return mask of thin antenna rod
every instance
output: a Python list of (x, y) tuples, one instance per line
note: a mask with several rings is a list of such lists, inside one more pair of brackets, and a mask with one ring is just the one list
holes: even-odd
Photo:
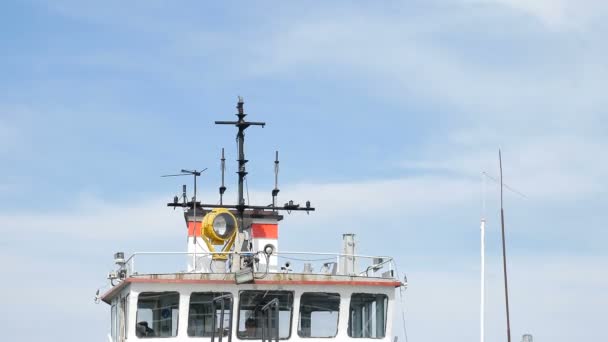
[(273, 190), (272, 191), (272, 206), (275, 207), (276, 205), (276, 198), (280, 190), (278, 188), (278, 182), (279, 164), (278, 151), (275, 151), (274, 173), (275, 175), (275, 186)]
[(224, 204), (223, 203), (223, 195), (226, 189), (224, 182), (225, 174), (225, 163), (224, 148), (222, 148), (221, 157), (221, 187), (219, 188), (220, 198), (220, 205)]
[(481, 256), (480, 260), (481, 264), (480, 269), (480, 333), (480, 342), (484, 342), (485, 340), (485, 272), (485, 228), (486, 220), (485, 222), (486, 204), (486, 181), (485, 172), (482, 172), (482, 211), (480, 227), (480, 252)]
[(500, 195), (501, 217), (502, 245), (503, 259), (504, 286), (505, 294), (506, 313), (507, 327), (507, 342), (511, 342), (510, 323), (509, 307), (508, 292), (508, 285), (507, 270), (506, 255), (505, 232), (504, 216), (503, 201), (503, 184), (502, 165), (501, 152), (499, 148), (499, 157), (500, 179)]
[[(193, 227), (196, 231), (196, 226), (197, 218), (196, 220), (197, 197), (197, 179), (203, 172), (207, 170), (207, 168), (200, 170), (188, 170), (182, 169), (180, 174), (164, 175), (160, 177), (168, 177), (181, 176), (192, 175), (194, 179), (194, 194), (192, 203), (193, 215)], [(196, 252), (196, 248), (194, 248), (193, 259), (194, 270), (196, 270), (196, 258), (197, 260)], [(183, 187), (184, 205), (189, 205), (185, 198), (186, 196), (186, 186), (184, 185)], [(196, 247), (197, 241), (196, 232), (193, 237), (193, 243)], [(173, 203), (176, 205), (178, 203)]]

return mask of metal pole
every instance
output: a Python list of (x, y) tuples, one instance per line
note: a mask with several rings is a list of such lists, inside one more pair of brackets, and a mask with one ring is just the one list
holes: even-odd
[(225, 165), (224, 148), (222, 148), (221, 159), (221, 186), (219, 190), (220, 194), (220, 205), (224, 204), (223, 203), (223, 195), (226, 189), (224, 181), (225, 175)]
[(511, 342), (510, 323), (509, 307), (508, 292), (508, 284), (507, 271), (506, 254), (505, 231), (504, 217), (503, 200), (503, 182), (502, 167), (501, 152), (499, 149), (499, 157), (500, 179), (500, 185), (501, 183), (500, 192), (501, 214), (501, 223), (502, 241), (503, 263), (504, 284), (505, 298), (506, 309), (507, 331), (507, 335), (508, 339), (507, 342)]
[[(242, 125), (245, 116), (244, 112), (243, 107), (244, 102), (239, 97), (239, 101), (237, 105), (238, 113), (238, 122), (239, 122), (237, 135), (239, 160), (238, 161), (239, 166), (238, 195), (238, 205), (244, 206), (245, 202), (244, 203), (243, 188), (244, 178), (247, 173), (245, 167), (246, 162), (244, 154), (244, 130), (246, 127)], [(238, 210), (241, 211), (242, 209)]]
[[(211, 307), (213, 316), (212, 321), (211, 338), (211, 342), (215, 342), (215, 335), (216, 329), (215, 331), (216, 321), (216, 312), (215, 307), (216, 309), (215, 303), (216, 299), (214, 298), (213, 297)], [(220, 338), (220, 342), (221, 342), (221, 336)], [(204, 328), (203, 326), (203, 330), (204, 332)]]
[(485, 314), (485, 219), (482, 219), (481, 224), (481, 275), (480, 298), (480, 342), (484, 342), (485, 336), (484, 337)]
[(197, 269), (196, 260), (197, 262), (196, 243), (196, 225), (197, 221), (196, 214), (196, 207), (197, 185), (197, 179), (196, 170), (194, 170), (194, 182), (193, 213), (193, 242), (194, 246), (193, 263), (193, 270), (195, 273)]
[[(223, 329), (224, 315), (225, 305), (224, 298), (222, 298), (221, 300), (220, 298), (221, 306), (220, 321), (220, 325), (219, 329), (220, 331), (219, 338), (219, 342), (222, 342), (223, 336)], [(215, 326), (212, 328), (215, 329)], [(215, 311), (214, 314), (215, 316)]]
[(481, 245), (480, 247), (481, 251), (480, 252), (481, 256), (480, 260), (481, 264), (480, 271), (480, 314), (480, 342), (484, 342), (485, 338), (485, 334), (484, 330), (485, 326), (485, 222), (485, 206), (486, 186), (486, 182), (485, 173), (482, 173), (482, 217), (480, 227), (480, 241)]

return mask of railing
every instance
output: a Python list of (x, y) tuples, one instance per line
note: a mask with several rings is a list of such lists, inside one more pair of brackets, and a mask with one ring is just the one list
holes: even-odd
[[(392, 278), (396, 276), (396, 266), (392, 257), (380, 256), (355, 255), (334, 253), (300, 252), (283, 252), (273, 253), (268, 260), (263, 252), (253, 253), (224, 252), (208, 253), (165, 252), (135, 252), (125, 262), (125, 268), (128, 275), (183, 273), (230, 273), (232, 261), (236, 255), (253, 257), (259, 261), (254, 263), (254, 271), (259, 272), (266, 272), (266, 262), (270, 261), (270, 266), (267, 270), (271, 273), (297, 273), (321, 275), (345, 275), (369, 277), (387, 277)], [(214, 256), (228, 256), (226, 261), (212, 260)], [(222, 267), (217, 267), (219, 263), (223, 263)]]

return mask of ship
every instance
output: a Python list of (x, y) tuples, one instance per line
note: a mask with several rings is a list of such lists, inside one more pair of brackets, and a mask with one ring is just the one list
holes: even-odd
[(282, 205), (277, 205), (279, 160), (277, 151), (274, 160), (275, 185), (271, 192), (272, 202), (266, 205), (253, 205), (244, 199), (244, 184), (247, 174), (245, 152), (245, 130), (252, 126), (265, 126), (264, 122), (246, 121), (243, 98), (238, 97), (236, 121), (215, 121), (216, 125), (229, 125), (237, 128), (238, 160), (238, 193), (236, 203), (224, 203), (225, 158), (223, 149), (221, 155), (221, 185), (219, 189), (219, 203), (203, 203), (197, 199), (197, 178), (203, 170), (184, 170), (172, 176), (190, 175), (194, 180), (194, 196), (190, 197), (184, 184), (181, 196), (175, 196), (166, 206), (183, 210), (187, 235), (186, 251), (170, 252), (137, 252), (127, 255), (123, 252), (114, 252), (115, 267), (108, 275), (109, 289), (102, 294), (96, 293), (96, 300), (109, 305), (110, 321), (108, 342), (117, 342), (161, 339), (165, 341), (304, 341), (359, 341), (364, 340), (397, 341), (393, 318), (399, 307), (398, 297), (407, 286), (407, 280), (400, 280), (394, 257), (358, 255), (356, 251), (357, 242), (353, 233), (342, 233), (342, 249), (334, 253), (283, 251), (279, 244), (279, 224), (283, 221), (285, 213), (301, 212), (314, 214), (315, 209), (308, 200), (302, 205), (289, 201)]

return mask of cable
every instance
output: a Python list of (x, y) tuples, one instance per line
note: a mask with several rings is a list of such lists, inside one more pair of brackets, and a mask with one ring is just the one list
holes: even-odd
[[(527, 196), (521, 192), (503, 183), (504, 188), (505, 188), (518, 195), (524, 198), (528, 199), (528, 196)], [(489, 179), (493, 181), (498, 184), (500, 184), (500, 180), (497, 179), (491, 176), (486, 172), (482, 172), (482, 176), (483, 175)]]
[(260, 277), (256, 277), (254, 276), (255, 279), (262, 279), (266, 277), (268, 275), (269, 271), (270, 264), (269, 262), (270, 256), (267, 254), (263, 252), (257, 252), (257, 254), (264, 254), (264, 255), (266, 259), (266, 266), (264, 275)]

